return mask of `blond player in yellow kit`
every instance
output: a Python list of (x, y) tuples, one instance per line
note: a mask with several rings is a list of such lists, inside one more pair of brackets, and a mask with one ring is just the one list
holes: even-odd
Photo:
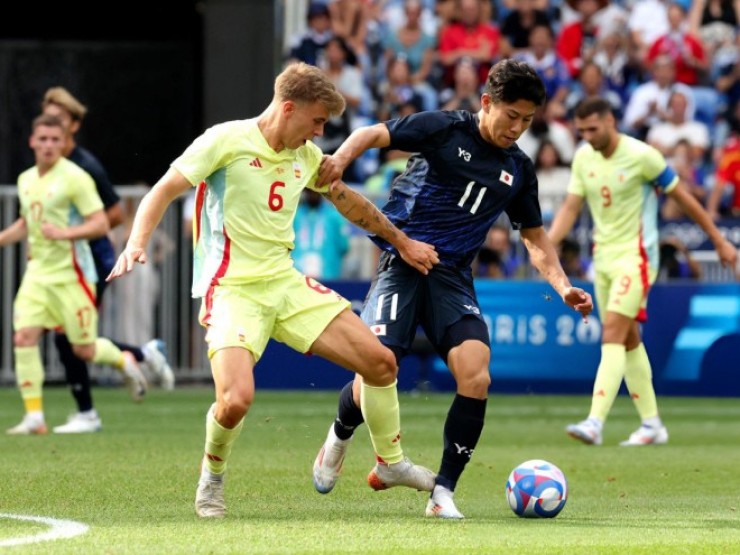
[(596, 299), (603, 325), (601, 358), (594, 384), (591, 409), (587, 420), (566, 427), (568, 435), (587, 444), (598, 445), (602, 444), (602, 430), (623, 378), (642, 422), (640, 426), (621, 446), (636, 446), (668, 443), (668, 433), (660, 418), (652, 381), (652, 370), (641, 336), (639, 324), (647, 319), (647, 297), (658, 271), (658, 194), (669, 194), (709, 236), (723, 265), (735, 268), (738, 253), (731, 243), (724, 239), (707, 213), (680, 181), (677, 175), (657, 150), (643, 142), (618, 132), (609, 102), (598, 97), (581, 101), (575, 112), (575, 126), (586, 144), (575, 153), (567, 196), (548, 233), (553, 243), (558, 244), (573, 227), (585, 201), (588, 205), (594, 224), (593, 234)]
[(407, 262), (425, 274), (439, 260), (433, 246), (407, 238), (380, 213), (371, 202), (342, 184), (330, 189), (316, 182), (323, 154), (310, 140), (322, 134), (327, 119), (344, 111), (344, 99), (320, 69), (301, 63), (289, 65), (276, 79), (273, 100), (266, 110), (256, 118), (219, 124), (207, 130), (190, 145), (140, 203), (129, 240), (108, 280), (132, 270), (136, 262), (147, 263), (146, 246), (169, 203), (193, 186), (197, 186), (194, 220), (194, 263), (193, 296), (202, 298), (200, 321), (205, 328), (217, 398), (207, 413), (205, 450), (194, 508), (200, 517), (224, 517), (225, 509), (223, 480), (228, 458), (254, 397), (253, 370), (271, 337), (297, 350), (318, 355), (363, 376), (361, 405), (378, 459), (371, 481), (387, 487), (402, 485), (426, 491), (434, 488), (434, 473), (405, 459), (400, 444), (400, 424), (396, 382), (397, 369), (394, 355), (382, 345), (350, 307), (349, 302), (316, 281), (297, 272), (290, 256), (294, 238), (293, 220), (303, 188), (318, 190), (349, 220), (395, 245)]
[(61, 328), (65, 331), (76, 355), (83, 360), (113, 366), (122, 372), (135, 399), (141, 399), (147, 382), (132, 360), (127, 358), (109, 339), (97, 337), (98, 312), (95, 303), (95, 284), (98, 278), (87, 240), (104, 235), (108, 229), (108, 221), (92, 178), (77, 165), (61, 156), (66, 136), (62, 121), (55, 116), (41, 115), (34, 120), (29, 144), (35, 154), (35, 165), (21, 174), (18, 179), (18, 193), (20, 204), (20, 217), (0, 233), (0, 247), (28, 238), (28, 264), (13, 305), (14, 351), (16, 366), (16, 379), (27, 412), (19, 424), (7, 430), (7, 434), (18, 435), (43, 434), (47, 432), (43, 411), (42, 392), (44, 374), (39, 345), (40, 338), (45, 330)]

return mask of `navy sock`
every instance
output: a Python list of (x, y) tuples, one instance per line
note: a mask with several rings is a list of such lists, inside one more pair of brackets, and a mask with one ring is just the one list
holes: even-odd
[(142, 363), (145, 359), (142, 349), (140, 347), (127, 344), (115, 341), (111, 342), (122, 351), (127, 351), (131, 352), (134, 356), (137, 362)]
[(337, 416), (334, 423), (334, 429), (335, 433), (339, 439), (346, 440), (352, 437), (355, 429), (365, 421), (360, 408), (354, 403), (352, 389), (353, 383), (351, 380), (342, 390), (339, 397)]
[(57, 333), (54, 338), (56, 347), (62, 364), (64, 368), (66, 380), (78, 407), (78, 412), (84, 412), (92, 409), (93, 405), (88, 366), (86, 362), (75, 355), (71, 345), (66, 335)]
[(482, 432), (484, 423), (487, 400), (482, 400), (465, 397), (457, 394), (454, 399), (448, 413), (444, 428), (444, 445), (441, 464), (436, 483), (453, 491), (465, 467), (472, 455)]

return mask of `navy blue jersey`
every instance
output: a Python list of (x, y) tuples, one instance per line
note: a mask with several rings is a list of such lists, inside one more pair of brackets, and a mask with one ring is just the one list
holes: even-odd
[[(116, 192), (104, 168), (97, 158), (87, 150), (77, 145), (67, 158), (72, 161), (88, 173), (93, 179), (105, 209), (109, 208), (119, 202), (120, 198)], [(103, 297), (100, 289), (105, 277), (112, 269), (116, 260), (114, 247), (107, 235), (89, 241), (99, 278), (98, 287), (98, 298)]]
[(77, 145), (67, 158), (82, 168), (93, 178), (99, 195), (103, 203), (105, 210), (119, 202), (120, 198), (115, 191), (111, 182), (104, 168), (97, 158), (87, 150)]
[[(498, 148), (484, 140), (479, 131), (477, 115), (466, 111), (435, 111), (419, 113), (386, 122), (391, 137), (390, 148), (415, 153), (410, 159), (405, 170), (393, 183), (388, 201), (381, 211), (411, 238), (434, 245), (439, 255), (441, 264), (458, 267), (470, 265), (495, 220), (505, 210), (513, 226), (518, 229), (542, 226), (536, 175), (531, 160), (515, 145), (507, 149)], [(393, 246), (374, 235), (371, 239), (382, 249), (397, 254)]]

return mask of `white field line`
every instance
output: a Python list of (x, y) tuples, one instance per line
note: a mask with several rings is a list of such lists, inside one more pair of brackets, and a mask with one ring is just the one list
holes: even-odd
[(48, 525), (50, 529), (46, 531), (27, 536), (0, 540), (0, 547), (7, 547), (40, 542), (69, 538), (83, 534), (87, 532), (89, 528), (87, 525), (74, 521), (35, 516), (20, 515), (16, 514), (0, 513), (0, 518), (11, 519), (36, 522)]

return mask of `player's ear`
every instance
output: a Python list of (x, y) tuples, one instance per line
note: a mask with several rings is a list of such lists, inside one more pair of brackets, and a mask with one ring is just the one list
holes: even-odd
[(291, 100), (287, 100), (282, 102), (282, 109), (283, 115), (287, 115), (286, 116), (290, 115), (295, 112), (296, 108), (296, 105), (294, 101)]
[(483, 93), (481, 97), (481, 106), (486, 113), (490, 111), (492, 100), (489, 94), (487, 93)]

